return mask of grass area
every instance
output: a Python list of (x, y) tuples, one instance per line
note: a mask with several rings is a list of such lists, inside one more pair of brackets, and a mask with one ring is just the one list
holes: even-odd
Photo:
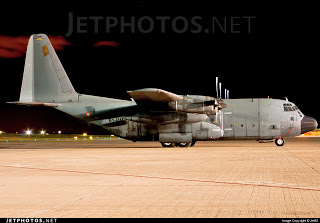
[(97, 140), (116, 139), (120, 139), (116, 136), (112, 135), (93, 135), (73, 134), (33, 134), (29, 135), (16, 133), (1, 133), (0, 136), (0, 142), (14, 142), (21, 141), (19, 142), (28, 141), (69, 141), (90, 140)]

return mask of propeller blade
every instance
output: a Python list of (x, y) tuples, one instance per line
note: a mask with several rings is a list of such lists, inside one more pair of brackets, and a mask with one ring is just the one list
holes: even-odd
[(222, 111), (220, 109), (219, 111), (219, 118), (220, 118), (219, 122), (219, 126), (222, 130), (223, 128), (223, 123), (222, 119), (223, 119)]
[(217, 105), (215, 108), (215, 124), (217, 124), (218, 118), (218, 113), (219, 111)]
[(218, 97), (218, 77), (216, 77), (216, 89), (217, 99)]
[(215, 108), (214, 106), (215, 110), (215, 122), (213, 123), (217, 123), (218, 119), (218, 108), (219, 104), (217, 100), (215, 100)]

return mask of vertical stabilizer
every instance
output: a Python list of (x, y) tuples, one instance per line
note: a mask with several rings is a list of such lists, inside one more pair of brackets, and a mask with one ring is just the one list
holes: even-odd
[(74, 89), (61, 63), (48, 38), (45, 34), (39, 34), (35, 35), (32, 35), (29, 40), (25, 62), (22, 85), (20, 95), (20, 102), (73, 102), (78, 101), (78, 94)]

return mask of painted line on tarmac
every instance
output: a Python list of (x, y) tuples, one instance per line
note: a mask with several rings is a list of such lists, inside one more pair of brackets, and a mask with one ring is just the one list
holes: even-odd
[(152, 179), (169, 180), (180, 181), (191, 182), (212, 183), (219, 184), (236, 185), (247, 186), (266, 187), (277, 188), (286, 189), (299, 190), (316, 191), (320, 191), (320, 189), (316, 188), (294, 187), (289, 186), (273, 185), (264, 184), (248, 183), (234, 182), (220, 181), (208, 180), (188, 179), (182, 178), (160, 177), (154, 176), (136, 175), (132, 174), (110, 173), (101, 172), (81, 171), (75, 170), (55, 169), (43, 168), (31, 167), (23, 165), (0, 165), (0, 167), (9, 168), (17, 168), (33, 170), (49, 171), (60, 172), (74, 173), (83, 174), (108, 175), (106, 176), (122, 176), (126, 177), (145, 178)]

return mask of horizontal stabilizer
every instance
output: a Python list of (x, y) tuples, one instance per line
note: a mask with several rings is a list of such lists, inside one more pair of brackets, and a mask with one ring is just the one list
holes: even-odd
[(8, 102), (6, 103), (18, 105), (29, 106), (38, 106), (53, 107), (57, 107), (60, 105), (56, 103), (52, 103), (36, 102)]
[(128, 91), (128, 94), (136, 101), (140, 101), (159, 102), (171, 102), (183, 100), (183, 97), (175, 94), (173, 93), (168, 92), (164, 90), (152, 88), (148, 88), (139, 90), (132, 91)]
[(53, 107), (57, 107), (60, 105), (56, 103), (37, 102), (21, 102), (17, 101), (19, 102), (6, 102), (9, 104), (17, 105), (32, 106), (38, 106)]

